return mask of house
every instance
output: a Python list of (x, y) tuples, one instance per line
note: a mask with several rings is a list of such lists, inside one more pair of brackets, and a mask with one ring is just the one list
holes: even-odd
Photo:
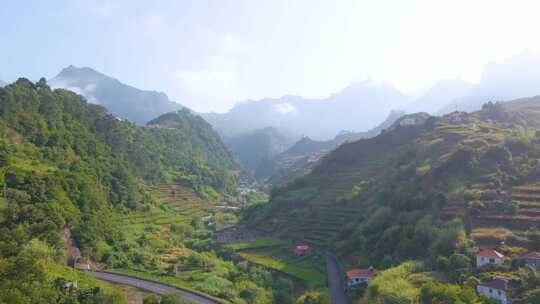
[(358, 284), (369, 284), (370, 281), (376, 276), (377, 272), (373, 267), (369, 267), (371, 268), (363, 269), (354, 269), (347, 271), (346, 276), (347, 274), (347, 283), (349, 287), (351, 287)]
[(309, 245), (305, 245), (305, 244), (303, 245), (296, 245), (294, 249), (294, 255), (297, 256), (301, 256), (306, 254), (310, 252), (311, 249)]
[(476, 256), (477, 267), (482, 267), (486, 265), (498, 265), (503, 264), (505, 256), (499, 252), (495, 250), (490, 249), (488, 250), (483, 250), (479, 252)]
[(521, 258), (525, 260), (525, 264), (534, 268), (540, 271), (540, 252), (531, 252), (522, 256)]
[(490, 299), (498, 300), (502, 304), (507, 304), (508, 302), (507, 291), (508, 293), (508, 281), (507, 279), (495, 277), (490, 281), (481, 283), (477, 285), (477, 291), (479, 295), (483, 295)]

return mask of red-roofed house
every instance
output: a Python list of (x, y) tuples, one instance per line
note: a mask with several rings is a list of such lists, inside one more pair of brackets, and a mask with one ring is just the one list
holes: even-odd
[(502, 278), (495, 277), (491, 281), (483, 282), (477, 285), (477, 290), (478, 294), (483, 295), (490, 299), (494, 299), (500, 301), (501, 304), (507, 304), (508, 302), (507, 294), (508, 290), (508, 280)]
[(504, 255), (499, 252), (495, 250), (490, 249), (488, 250), (483, 250), (481, 251), (476, 255), (477, 267), (481, 267), (487, 265), (496, 265), (503, 264), (504, 260)]
[(296, 245), (294, 249), (294, 255), (297, 256), (301, 256), (306, 254), (310, 252), (311, 249), (309, 245)]
[(525, 264), (535, 268), (535, 269), (540, 270), (540, 252), (531, 252), (522, 256), (521, 258), (525, 260)]
[(367, 269), (354, 269), (347, 271), (346, 276), (347, 274), (347, 282), (349, 287), (359, 284), (369, 284), (370, 281), (376, 276), (377, 272), (373, 267), (371, 267)]

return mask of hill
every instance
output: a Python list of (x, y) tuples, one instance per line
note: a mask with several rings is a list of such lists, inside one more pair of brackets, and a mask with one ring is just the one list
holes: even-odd
[(5, 87), (3, 86), (7, 85), (7, 83), (1, 80), (0, 81), (0, 87)]
[[(261, 228), (292, 238), (331, 248), (343, 256), (375, 265), (386, 265), (409, 259), (426, 258), (452, 254), (463, 242), (465, 236), (485, 227), (502, 227), (515, 231), (515, 236), (527, 236), (529, 229), (537, 226), (535, 186), (540, 177), (537, 170), (540, 98), (532, 98), (501, 104), (487, 103), (482, 110), (472, 113), (455, 112), (442, 117), (431, 117), (426, 114), (407, 115), (399, 119), (388, 129), (376, 137), (343, 144), (327, 156), (307, 175), (273, 192), (271, 202), (260, 210), (253, 222)], [(527, 247), (532, 242), (525, 237), (520, 245)]]
[[(3, 187), (2, 205), (10, 207), (13, 214), (9, 217), (2, 217), (3, 226), (12, 229), (25, 227), (16, 243), (9, 234), (3, 234), (2, 256), (7, 256), (27, 240), (37, 237), (53, 242), (52, 246), (60, 246), (57, 231), (64, 226), (72, 227), (76, 241), (84, 252), (89, 255), (98, 247), (99, 242), (116, 243), (116, 235), (113, 209), (135, 208), (146, 199), (139, 180), (153, 181), (166, 180), (182, 181), (201, 195), (216, 199), (223, 193), (234, 192), (234, 178), (229, 169), (234, 163), (227, 155), (211, 154), (221, 148), (223, 144), (203, 150), (189, 141), (197, 138), (198, 134), (189, 134), (196, 130), (205, 130), (206, 125), (191, 125), (191, 121), (201, 120), (184, 111), (175, 115), (187, 117), (185, 122), (190, 128), (179, 126), (173, 130), (165, 130), (138, 127), (129, 122), (121, 121), (110, 115), (100, 106), (89, 104), (80, 96), (65, 90), (51, 90), (43, 79), (36, 84), (22, 78), (0, 90), (0, 161), (0, 182)], [(22, 213), (31, 212), (23, 217)], [(227, 166), (218, 166), (219, 162)]]
[(382, 123), (366, 132), (352, 132), (342, 131), (334, 139), (324, 141), (318, 140), (314, 140), (308, 137), (304, 137), (297, 142), (287, 150), (261, 163), (257, 170), (257, 176), (260, 178), (269, 178), (270, 182), (275, 185), (282, 185), (309, 172), (323, 156), (343, 143), (349, 141), (354, 141), (360, 139), (373, 137), (392, 125), (396, 120), (405, 113), (401, 111), (391, 111), (388, 117)]
[(180, 109), (182, 106), (176, 102), (170, 101), (166, 94), (161, 92), (140, 90), (131, 86), (125, 84), (113, 78), (87, 67), (76, 67), (72, 65), (62, 70), (59, 74), (49, 81), (51, 86), (55, 88), (62, 88), (74, 91), (82, 95), (90, 102), (104, 106), (109, 112), (115, 116), (132, 121), (138, 124), (143, 125), (152, 119), (162, 114)]
[(21, 79), (0, 90), (0, 231), (0, 303), (127, 303), (123, 294), (67, 266), (78, 261), (96, 268), (144, 277), (213, 296), (220, 303), (247, 303), (247, 298), (254, 294), (268, 303), (273, 296), (289, 301), (293, 294), (293, 281), (261, 268), (242, 263), (234, 263), (212, 243), (213, 232), (236, 223), (237, 217), (226, 206), (214, 204), (203, 197), (219, 200), (222, 196), (236, 191), (235, 177), (232, 171), (237, 165), (227, 153), (215, 132), (199, 117), (186, 110), (162, 115), (143, 127), (113, 117), (101, 106), (89, 103), (81, 96), (63, 89), (52, 90), (43, 79), (36, 83)]

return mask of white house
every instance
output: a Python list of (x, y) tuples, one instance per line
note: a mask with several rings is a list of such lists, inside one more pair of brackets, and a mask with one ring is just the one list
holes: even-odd
[(347, 274), (347, 283), (349, 287), (359, 284), (369, 284), (370, 281), (376, 276), (377, 272), (373, 267), (371, 267), (367, 269), (354, 269), (347, 271), (346, 276)]
[(479, 252), (476, 256), (477, 267), (481, 267), (487, 265), (496, 265), (503, 264), (504, 260), (504, 255), (499, 252), (495, 250), (490, 249), (488, 250), (483, 250)]
[(487, 282), (483, 282), (477, 285), (477, 291), (479, 295), (483, 295), (490, 299), (498, 300), (502, 304), (507, 304), (508, 302), (507, 291), (508, 293), (508, 280), (501, 278), (496, 277), (491, 280)]

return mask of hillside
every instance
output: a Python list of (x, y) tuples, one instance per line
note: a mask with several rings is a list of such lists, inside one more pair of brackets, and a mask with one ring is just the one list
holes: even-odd
[(305, 136), (285, 151), (261, 163), (257, 170), (257, 176), (260, 178), (268, 178), (271, 183), (275, 185), (282, 185), (309, 172), (323, 156), (345, 142), (358, 140), (364, 138), (369, 138), (377, 135), (385, 129), (389, 127), (400, 117), (405, 113), (401, 111), (391, 111), (387, 118), (379, 125), (365, 132), (352, 132), (342, 131), (332, 139), (324, 141), (320, 140), (314, 140)]
[[(522, 237), (527, 235), (529, 229), (538, 225), (536, 206), (536, 184), (540, 179), (538, 168), (538, 140), (540, 99), (532, 98), (501, 104), (486, 104), (481, 111), (469, 114), (457, 112), (441, 117), (433, 117), (417, 114), (404, 116), (379, 136), (342, 145), (327, 156), (306, 176), (274, 192), (270, 203), (262, 209), (254, 222), (261, 228), (289, 237), (332, 248), (343, 256), (357, 261), (362, 260), (378, 265), (385, 265), (409, 259), (451, 254), (464, 234), (483, 227), (501, 227), (510, 229)], [(529, 246), (525, 237), (521, 245)], [(452, 221), (456, 216), (460, 221)]]
[(234, 155), (240, 162), (244, 168), (256, 176), (260, 176), (257, 171), (261, 164), (262, 163), (272, 158), (285, 150), (294, 143), (294, 138), (288, 135), (280, 133), (278, 130), (272, 127), (268, 127), (232, 137), (225, 137), (224, 142)]
[(254, 296), (269, 304), (273, 298), (280, 303), (288, 303), (299, 291), (289, 277), (243, 262), (233, 261), (228, 251), (214, 245), (213, 236), (216, 231), (229, 227), (238, 221), (234, 208), (216, 204), (207, 199), (221, 200), (222, 196), (236, 191), (235, 177), (231, 171), (237, 167), (217, 135), (204, 120), (186, 110), (165, 114), (153, 120), (144, 128), (108, 115), (103, 107), (89, 103), (81, 96), (63, 89), (51, 90), (44, 79), (36, 83), (21, 79), (0, 89), (0, 265), (0, 303), (128, 303), (122, 289), (111, 287), (65, 265), (78, 261), (77, 266), (110, 271), (154, 280), (206, 295), (220, 303), (248, 304)]
[(64, 88), (78, 93), (84, 96), (89, 102), (102, 105), (113, 115), (136, 123), (142, 125), (162, 114), (180, 109), (181, 105), (170, 100), (167, 95), (161, 92), (140, 90), (131, 86), (125, 84), (113, 78), (87, 67), (81, 67), (69, 66), (61, 71), (59, 74), (49, 81), (51, 86), (55, 88)]

